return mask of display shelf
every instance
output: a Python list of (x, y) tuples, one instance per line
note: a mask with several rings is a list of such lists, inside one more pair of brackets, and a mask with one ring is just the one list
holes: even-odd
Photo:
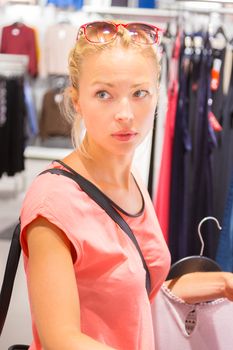
[(176, 15), (176, 11), (171, 11), (160, 9), (153, 9), (126, 7), (111, 6), (107, 7), (101, 7), (89, 6), (85, 5), (87, 6), (83, 6), (83, 11), (87, 13), (111, 14), (119, 15), (123, 15), (144, 16), (172, 16)]
[(69, 154), (72, 150), (73, 149), (67, 148), (55, 148), (49, 147), (31, 146), (27, 146), (25, 150), (24, 155), (26, 159), (44, 159), (48, 160), (59, 159), (63, 158)]
[[(210, 14), (214, 12), (218, 12), (220, 14), (233, 14), (233, 2), (231, 1), (223, 1), (223, 2), (215, 0), (189, 1), (185, 1), (179, 0), (175, 2), (167, 2), (161, 3), (161, 8), (150, 9), (140, 8), (121, 7), (113, 6), (106, 7), (84, 6), (82, 11), (88, 15), (95, 14), (102, 15), (103, 17), (110, 16), (114, 17), (119, 16), (122, 18), (137, 19), (141, 19), (152, 20), (156, 18), (155, 20), (168, 21), (179, 16), (181, 12), (190, 12), (202, 14)], [(232, 7), (227, 7), (230, 3)], [(226, 4), (226, 7), (222, 6)]]
[(177, 11), (175, 10), (154, 9), (138, 8), (122, 7), (114, 6), (104, 7), (90, 6), (86, 5), (85, 7), (84, 5), (82, 11), (89, 15), (94, 14), (102, 15), (117, 16), (135, 18), (160, 18), (164, 20), (169, 20), (169, 19), (177, 17)]

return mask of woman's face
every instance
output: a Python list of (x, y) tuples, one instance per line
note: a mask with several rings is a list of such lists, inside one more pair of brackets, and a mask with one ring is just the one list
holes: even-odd
[(100, 52), (86, 58), (83, 63), (79, 83), (79, 88), (77, 104), (77, 110), (83, 119), (87, 131), (88, 145), (88, 151), (93, 152), (106, 152), (112, 155), (132, 155), (137, 145), (139, 145), (152, 127), (157, 100), (158, 91), (157, 84), (157, 74), (155, 64), (152, 58), (146, 56), (131, 49), (125, 49), (120, 47), (116, 47), (111, 49)]

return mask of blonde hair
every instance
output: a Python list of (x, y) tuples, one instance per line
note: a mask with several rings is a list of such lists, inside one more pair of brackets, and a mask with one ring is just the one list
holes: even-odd
[(116, 39), (115, 39), (110, 42), (102, 44), (94, 44), (88, 42), (83, 34), (80, 35), (74, 47), (69, 54), (68, 65), (70, 81), (70, 86), (65, 89), (63, 101), (61, 108), (63, 113), (67, 120), (71, 125), (71, 137), (74, 148), (79, 148), (84, 155), (88, 156), (88, 155), (83, 144), (83, 139), (85, 131), (81, 116), (79, 116), (74, 105), (74, 101), (78, 99), (79, 79), (82, 67), (82, 64), (86, 57), (90, 55), (107, 50), (119, 45), (126, 49), (129, 48), (134, 50), (148, 57), (151, 57), (154, 61), (157, 74), (154, 81), (159, 82), (160, 67), (159, 58), (156, 45), (146, 45), (135, 43), (131, 38), (127, 30), (121, 25), (118, 30)]

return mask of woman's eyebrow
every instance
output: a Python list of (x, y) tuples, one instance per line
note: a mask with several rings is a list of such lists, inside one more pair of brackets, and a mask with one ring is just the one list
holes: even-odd
[[(109, 82), (101, 81), (95, 81), (91, 84), (94, 85), (106, 85), (110, 87), (114, 87), (114, 84)], [(144, 85), (149, 84), (149, 82), (147, 81), (143, 82), (142, 82), (134, 84), (131, 86), (134, 88)]]
[(113, 84), (108, 82), (102, 81), (96, 81), (92, 82), (92, 85), (106, 85), (110, 87), (113, 87), (115, 85)]

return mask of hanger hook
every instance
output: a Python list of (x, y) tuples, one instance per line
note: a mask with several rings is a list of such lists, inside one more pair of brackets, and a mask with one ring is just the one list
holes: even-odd
[(201, 232), (201, 226), (206, 220), (210, 220), (210, 219), (215, 221), (217, 224), (218, 229), (221, 230), (222, 228), (219, 223), (219, 222), (216, 218), (212, 216), (207, 216), (209, 217), (204, 217), (200, 222), (198, 226), (198, 233), (201, 243), (201, 247), (200, 256), (204, 255), (203, 254), (204, 248), (204, 242)]

